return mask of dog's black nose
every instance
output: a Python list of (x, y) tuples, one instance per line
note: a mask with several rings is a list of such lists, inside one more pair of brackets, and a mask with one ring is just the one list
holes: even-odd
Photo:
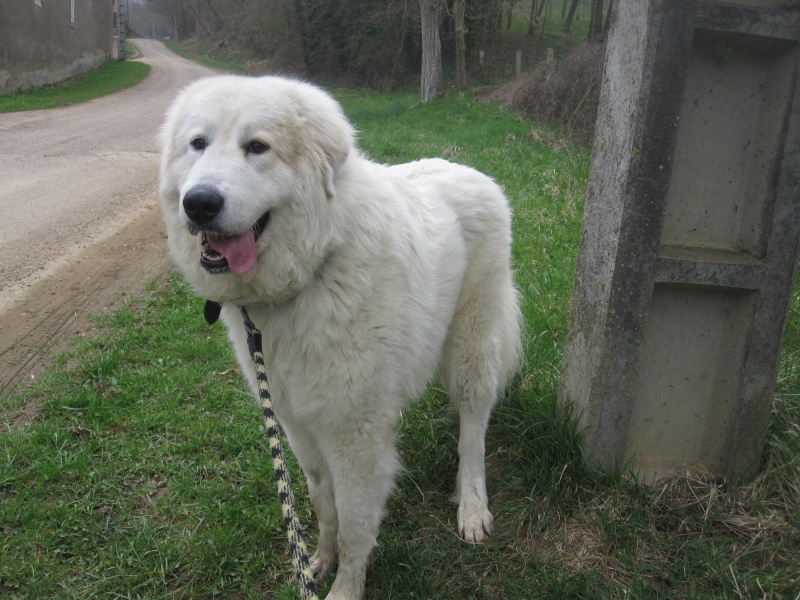
[(224, 198), (217, 190), (211, 187), (198, 185), (191, 188), (185, 195), (183, 201), (183, 206), (187, 216), (190, 220), (199, 225), (205, 225), (212, 221), (222, 210), (224, 203)]

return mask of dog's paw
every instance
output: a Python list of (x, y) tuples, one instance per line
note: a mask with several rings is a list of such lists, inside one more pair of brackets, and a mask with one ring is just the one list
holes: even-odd
[[(309, 565), (313, 574), (315, 582), (320, 582), (329, 576), (335, 568), (337, 560), (335, 550), (331, 553), (325, 553), (318, 549), (309, 559)], [(299, 579), (298, 573), (293, 572), (290, 578), (291, 583), (297, 583)]]
[(458, 513), (458, 529), (460, 537), (467, 542), (473, 544), (480, 543), (492, 533), (494, 518), (487, 508), (482, 506), (471, 507), (461, 504)]
[(325, 600), (363, 600), (365, 593), (365, 572), (358, 570), (356, 573), (348, 572), (346, 568), (341, 567), (337, 576)]
[(328, 577), (335, 568), (337, 560), (335, 548), (325, 547), (319, 547), (315, 553), (309, 559), (310, 566), (314, 574), (317, 581), (321, 581)]

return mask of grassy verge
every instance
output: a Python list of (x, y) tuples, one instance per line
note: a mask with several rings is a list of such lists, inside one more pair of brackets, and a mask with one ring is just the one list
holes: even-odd
[(134, 59), (138, 57), (139, 53), (138, 49), (128, 40), (126, 38), (125, 42), (126, 54), (126, 60)]
[[(360, 132), (360, 147), (376, 160), (391, 163), (439, 155), (474, 166), (492, 175), (504, 186), (514, 206), (514, 254), (527, 325), (526, 363), (492, 419), (487, 443), (489, 492), (497, 533), (484, 546), (466, 546), (455, 535), (455, 507), (448, 502), (456, 471), (457, 422), (437, 384), (405, 415), (398, 435), (405, 471), (390, 502), (367, 583), (367, 598), (515, 599), (546, 598), (794, 598), (800, 588), (800, 440), (798, 435), (800, 380), (800, 298), (795, 294), (763, 472), (754, 484), (733, 489), (716, 480), (686, 477), (658, 490), (643, 489), (623, 478), (591, 475), (584, 466), (575, 432), (555, 415), (555, 399), (589, 163), (589, 152), (568, 146), (547, 130), (536, 130), (507, 111), (457, 95), (422, 107), (414, 95), (345, 91), (339, 97)], [(240, 381), (222, 328), (204, 325), (201, 303), (176, 275), (156, 282), (149, 294), (99, 322), (104, 333), (75, 349), (25, 395), (3, 401), (8, 426), (0, 439), (0, 592), (7, 597), (297, 598), (287, 576), (288, 557), (267, 449), (258, 425), (258, 409)], [(312, 547), (316, 529), (303, 482), (294, 468), (296, 494)], [(22, 413), (36, 415), (29, 424), (15, 423), (13, 416)]]
[(76, 76), (55, 84), (21, 91), (7, 95), (0, 96), (0, 113), (55, 108), (79, 103), (126, 89), (132, 87), (142, 81), (149, 74), (150, 66), (142, 62), (109, 60), (92, 71)]
[(167, 40), (163, 42), (173, 53), (212, 68), (225, 72), (239, 74), (247, 74), (250, 72), (241, 65), (241, 57), (238, 55), (231, 55), (223, 53), (217, 53), (212, 56), (207, 53), (200, 52), (193, 44), (198, 44), (194, 41), (180, 42)]

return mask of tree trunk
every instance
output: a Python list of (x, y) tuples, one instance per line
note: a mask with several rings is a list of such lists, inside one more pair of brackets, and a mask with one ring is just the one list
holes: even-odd
[(506, 31), (509, 31), (511, 29), (513, 18), (513, 13), (515, 2), (515, 0), (508, 0), (508, 13), (506, 27)]
[(441, 96), (443, 91), (443, 81), (441, 55), (441, 43), (439, 35), (439, 0), (419, 0), (421, 13), (422, 45), (421, 101), (425, 103)]
[(603, 0), (592, 0), (591, 14), (588, 35), (588, 41), (600, 41), (602, 37), (603, 27)]
[(566, 18), (568, 0), (563, 0), (561, 14), (561, 18), (564, 19)]
[(610, 27), (612, 14), (613, 4), (614, 6), (614, 0), (609, 0), (608, 8), (607, 10), (605, 23), (603, 29), (603, 39), (606, 39)]
[(493, 0), (492, 4), (491, 27), (491, 32), (489, 38), (492, 42), (499, 40), (502, 33), (503, 19), (503, 0)]
[(313, 68), (308, 40), (307, 21), (305, 9), (301, 0), (294, 0), (294, 13), (297, 24), (297, 28), (299, 35), (305, 69), (305, 75), (310, 78)]
[(544, 35), (546, 22), (548, 17), (550, 13), (550, 6), (551, 0), (541, 0), (540, 15), (542, 10), (542, 9), (546, 7), (543, 18), (541, 20), (540, 39), (543, 39)]
[(573, 19), (580, 0), (572, 0), (566, 19), (564, 24), (563, 33), (568, 34), (571, 28), (571, 24)]
[(535, 31), (536, 18), (537, 0), (532, 0), (531, 4), (531, 8), (528, 29), (527, 34), (533, 36)]
[(190, 0), (185, 2), (185, 5), (192, 14), (194, 35), (202, 35), (207, 36), (215, 32), (219, 27), (219, 18), (208, 0)]
[(458, 91), (464, 91), (467, 87), (465, 55), (465, 24), (464, 26), (466, 0), (455, 0), (454, 12), (455, 24), (456, 52), (456, 86)]

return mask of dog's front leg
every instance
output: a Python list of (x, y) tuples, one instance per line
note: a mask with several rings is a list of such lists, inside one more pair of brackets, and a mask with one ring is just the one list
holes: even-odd
[(399, 464), (394, 446), (394, 434), (393, 425), (376, 427), (375, 423), (360, 422), (347, 425), (347, 430), (338, 429), (333, 436), (326, 436), (325, 445), (330, 450), (328, 462), (333, 483), (336, 509), (338, 517), (338, 539), (339, 561), (337, 576), (328, 596), (328, 600), (361, 600), (364, 595), (365, 576), (370, 553), (376, 544), (377, 536), (386, 501), (394, 485), (394, 480)]
[(285, 418), (282, 423), (287, 439), (306, 477), (310, 496), (319, 524), (319, 537), (316, 550), (310, 558), (310, 565), (318, 582), (324, 579), (335, 569), (337, 558), (337, 541), (338, 525), (331, 474), (324, 456), (312, 429), (301, 425), (291, 418)]
[(335, 506), (333, 486), (329, 474), (311, 471), (308, 475), (309, 494), (317, 516), (319, 525), (319, 538), (316, 551), (310, 558), (310, 565), (317, 580), (323, 580), (333, 571), (337, 560), (337, 544), (338, 524)]

